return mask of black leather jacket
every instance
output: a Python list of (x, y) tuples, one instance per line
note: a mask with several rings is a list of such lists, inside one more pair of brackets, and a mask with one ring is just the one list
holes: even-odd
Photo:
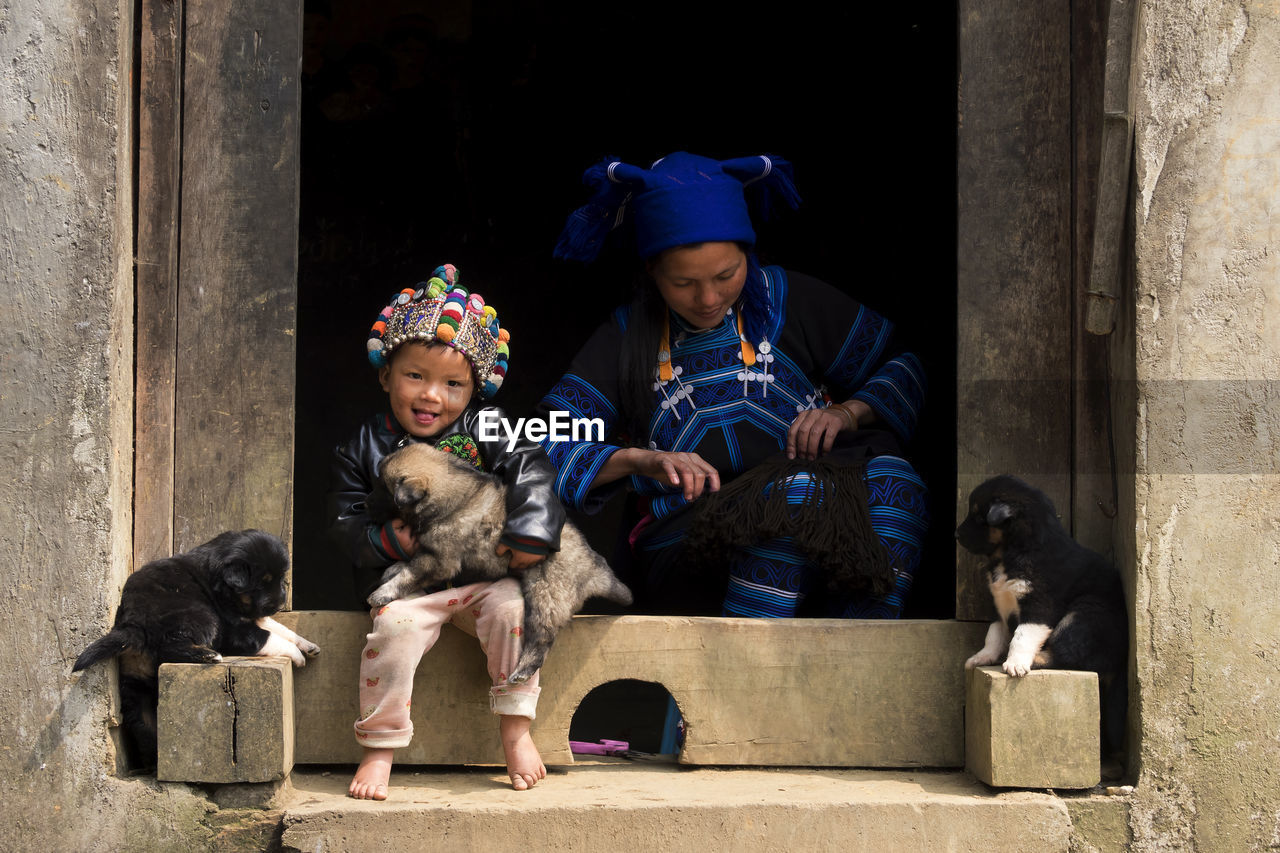
[[(398, 558), (384, 548), (383, 532), (390, 521), (370, 497), (380, 488), (379, 471), (384, 457), (413, 439), (389, 413), (370, 417), (347, 443), (335, 449), (327, 508), (330, 538), (342, 549), (368, 584), (377, 581), (382, 570)], [(500, 407), (471, 405), (440, 437), (460, 432), (472, 436), (480, 450), (484, 469), (503, 480), (507, 487), (507, 520), (503, 540), (517, 548), (523, 542), (525, 550), (538, 550), (528, 547), (530, 540), (559, 551), (560, 533), (567, 515), (553, 487), (557, 472), (540, 445), (521, 436), (509, 452), (505, 435), (500, 434), (496, 440), (482, 441), (478, 425), (479, 412), (488, 409), (505, 419), (505, 413)]]

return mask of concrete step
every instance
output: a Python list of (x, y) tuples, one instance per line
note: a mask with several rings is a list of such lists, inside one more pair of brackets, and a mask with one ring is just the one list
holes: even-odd
[(777, 849), (789, 851), (982, 851), (1068, 851), (1073, 829), (1067, 800), (1050, 793), (1027, 791), (994, 792), (964, 772), (770, 768), (701, 768), (618, 759), (551, 769), (547, 779), (526, 793), (512, 791), (501, 767), (449, 770), (410, 767), (393, 773), (391, 796), (386, 802), (356, 801), (345, 796), (353, 767), (296, 768), (283, 803), (283, 850), (312, 853), (384, 850), (478, 851), (599, 851), (652, 850), (666, 853)]

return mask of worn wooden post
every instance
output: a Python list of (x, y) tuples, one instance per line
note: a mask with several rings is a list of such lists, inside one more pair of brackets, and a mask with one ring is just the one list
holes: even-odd
[(180, 0), (142, 0), (138, 121), (138, 164), (136, 274), (136, 308), (134, 566), (172, 553), (173, 537), (174, 425), (177, 324), (179, 201), (181, 149), (181, 106), (184, 3)]
[(291, 540), (294, 413), (300, 67), (302, 12), (300, 2), (262, 3), (187, 0), (184, 75), (181, 257), (178, 307), (175, 489), (175, 547), (186, 549), (227, 528), (258, 527)]
[[(966, 511), (971, 488), (994, 473), (1020, 475), (1048, 493), (1067, 522), (1071, 511), (1072, 406), (1071, 153), (1070, 0), (1028, 4), (1015, 0), (962, 0), (959, 9), (960, 95), (958, 141), (958, 255), (957, 522)], [(960, 619), (986, 621), (994, 615), (988, 590), (975, 561), (958, 548), (956, 616)]]

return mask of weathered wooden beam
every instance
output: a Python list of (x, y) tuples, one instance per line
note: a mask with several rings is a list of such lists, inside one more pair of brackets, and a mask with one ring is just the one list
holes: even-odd
[(1133, 124), (1129, 93), (1136, 11), (1135, 0), (1112, 0), (1107, 11), (1104, 69), (1104, 89), (1099, 110), (1102, 114), (1101, 157), (1096, 165), (1098, 198), (1094, 212), (1092, 257), (1087, 284), (1088, 300), (1085, 326), (1092, 335), (1107, 335), (1115, 328), (1118, 305), (1122, 289), (1125, 238), (1132, 156)]
[[(957, 521), (967, 510), (967, 496), (974, 486), (995, 473), (1011, 473), (1025, 478), (1046, 491), (1069, 522), (1072, 448), (1071, 389), (1072, 374), (1070, 1), (1024, 3), (1017, 0), (962, 0), (959, 6), (958, 253)], [(988, 620), (993, 615), (990, 597), (975, 561), (958, 550), (956, 616), (960, 619)]]
[(258, 527), (291, 540), (292, 518), (298, 199), (299, 110), (302, 9), (299, 1), (273, 4), (188, 0), (186, 11), (180, 284), (178, 303), (176, 448), (175, 453), (175, 547), (186, 549), (227, 528)]
[(1083, 544), (1107, 554), (1111, 549), (1112, 522), (1117, 512), (1110, 446), (1112, 414), (1107, 377), (1109, 343), (1086, 330), (1092, 297), (1088, 294), (1098, 238), (1096, 214), (1100, 206), (1099, 171), (1104, 130), (1103, 102), (1107, 44), (1107, 10), (1111, 0), (1072, 0), (1073, 236), (1072, 268), (1074, 309), (1073, 332), (1073, 476), (1070, 514), (1072, 534)]
[(183, 0), (142, 0), (138, 116), (138, 166), (136, 264), (136, 312), (134, 566), (172, 553), (173, 539), (174, 438), (181, 142)]

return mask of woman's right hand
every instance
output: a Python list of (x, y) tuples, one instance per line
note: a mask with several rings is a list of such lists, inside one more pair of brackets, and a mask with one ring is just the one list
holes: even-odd
[(681, 488), (686, 500), (690, 501), (707, 491), (714, 492), (720, 489), (720, 478), (717, 470), (696, 453), (670, 452), (633, 448), (626, 451), (631, 457), (632, 473), (649, 477), (659, 482)]

